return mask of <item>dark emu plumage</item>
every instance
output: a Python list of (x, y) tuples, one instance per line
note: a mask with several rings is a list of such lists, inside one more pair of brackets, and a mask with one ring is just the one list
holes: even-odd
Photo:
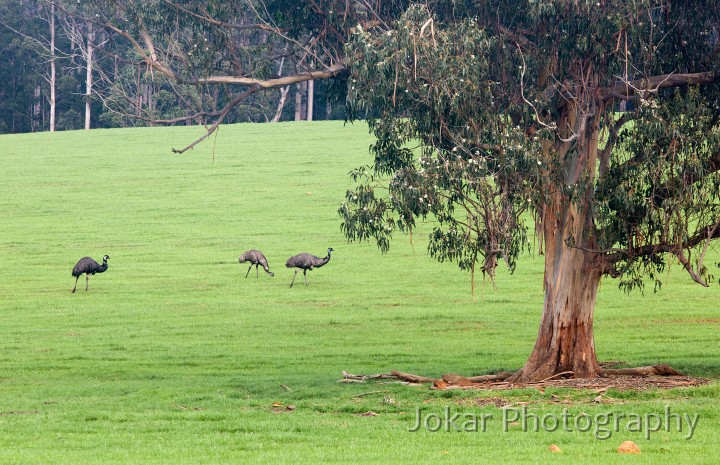
[(306, 253), (302, 253), (289, 258), (286, 263), (286, 267), (291, 268), (296, 268), (290, 287), (292, 287), (298, 271), (302, 268), (306, 287), (308, 284), (307, 282), (306, 271), (321, 267), (328, 263), (331, 257), (331, 252), (335, 249), (331, 248), (327, 248), (327, 257), (322, 258)]
[(250, 266), (246, 274), (246, 279), (253, 265), (256, 267), (256, 277), (260, 277), (259, 276), (258, 266), (262, 266), (265, 272), (269, 274), (270, 276), (274, 276), (274, 273), (269, 271), (269, 268), (267, 260), (263, 253), (258, 250), (253, 249), (245, 252), (239, 256), (239, 263), (250, 262)]
[(104, 272), (108, 269), (108, 265), (107, 261), (110, 257), (108, 255), (104, 255), (102, 265), (98, 263), (90, 257), (85, 257), (78, 261), (72, 271), (72, 276), (76, 278), (75, 285), (72, 291), (74, 293), (76, 290), (77, 283), (79, 278), (83, 273), (86, 274), (86, 291), (88, 290), (89, 282), (89, 275)]

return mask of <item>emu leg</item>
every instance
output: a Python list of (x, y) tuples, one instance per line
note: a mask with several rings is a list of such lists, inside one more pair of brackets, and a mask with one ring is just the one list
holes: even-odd
[(88, 291), (89, 283), (89, 276), (90, 275), (86, 274), (86, 291)]
[(70, 292), (75, 293), (76, 291), (76, 289), (77, 283), (79, 279), (79, 274), (76, 278), (75, 286), (74, 287), (72, 291)]
[(259, 272), (258, 268), (259, 266), (258, 264), (254, 265), (256, 266), (256, 278), (259, 278)]
[(290, 286), (291, 289), (292, 287), (298, 271), (300, 270), (296, 269), (291, 283)]
[(305, 281), (305, 285), (307, 286), (308, 285), (307, 281), (306, 272), (308, 270), (304, 270), (303, 273)]
[(246, 275), (246, 279), (247, 278), (252, 267), (252, 264), (251, 264), (247, 271)]

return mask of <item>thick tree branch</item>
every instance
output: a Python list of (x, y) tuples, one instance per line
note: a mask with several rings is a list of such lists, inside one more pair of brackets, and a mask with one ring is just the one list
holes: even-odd
[(690, 85), (698, 85), (711, 83), (720, 80), (720, 73), (716, 73), (712, 72), (691, 73), (683, 74), (668, 74), (619, 83), (606, 88), (600, 89), (600, 93), (601, 99), (605, 101), (614, 98), (626, 100), (638, 95), (643, 98), (664, 88), (680, 87)]
[(595, 250), (583, 250), (594, 253), (605, 254), (604, 261), (607, 264), (613, 264), (622, 260), (649, 256), (661, 253), (670, 253), (677, 255), (688, 249), (696, 246), (707, 240), (720, 239), (720, 228), (716, 226), (720, 223), (720, 217), (717, 220), (710, 224), (698, 229), (696, 234), (688, 238), (685, 242), (678, 244), (673, 244), (663, 243), (646, 245), (631, 250), (619, 249)]
[(263, 89), (269, 89), (283, 87), (305, 81), (320, 79), (327, 79), (336, 77), (347, 70), (344, 64), (331, 65), (324, 70), (301, 72), (291, 75), (268, 79), (259, 79), (241, 76), (213, 76), (196, 79), (189, 79), (181, 77), (158, 58), (152, 39), (145, 29), (141, 33), (145, 48), (127, 32), (110, 24), (106, 26), (129, 41), (133, 47), (143, 58), (147, 65), (167, 76), (171, 81), (182, 84), (199, 86), (204, 85), (224, 85), (257, 86)]
[(295, 74), (265, 80), (238, 76), (212, 76), (195, 80), (187, 80), (182, 83), (193, 85), (211, 85), (216, 84), (250, 86), (258, 86), (264, 89), (283, 87), (301, 82), (312, 80), (333, 78), (344, 72), (347, 68), (343, 65), (335, 65), (324, 71), (314, 71), (300, 72)]

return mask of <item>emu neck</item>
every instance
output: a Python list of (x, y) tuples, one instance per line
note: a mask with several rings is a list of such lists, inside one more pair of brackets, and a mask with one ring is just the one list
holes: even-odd
[(321, 260), (323, 260), (321, 264), (316, 267), (318, 267), (322, 266), (329, 262), (331, 257), (329, 252), (328, 251), (328, 255)]

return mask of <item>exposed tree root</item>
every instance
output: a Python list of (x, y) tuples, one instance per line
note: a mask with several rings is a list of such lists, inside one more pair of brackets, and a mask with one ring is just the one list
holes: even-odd
[(470, 377), (466, 377), (455, 374), (446, 374), (439, 378), (432, 378), (395, 371), (388, 373), (368, 375), (355, 375), (343, 371), (343, 379), (337, 381), (348, 383), (357, 382), (362, 383), (371, 380), (391, 380), (411, 385), (432, 384), (431, 389), (477, 389), (494, 390), (527, 388), (564, 387), (582, 389), (603, 389), (614, 388), (620, 390), (639, 390), (653, 388), (667, 389), (700, 385), (708, 383), (706, 379), (689, 377), (664, 364), (632, 368), (604, 368), (616, 365), (623, 362), (607, 362), (602, 364), (601, 377), (591, 378), (572, 378), (572, 372), (560, 373), (536, 382), (518, 383), (506, 381), (515, 373), (505, 371), (494, 374)]

